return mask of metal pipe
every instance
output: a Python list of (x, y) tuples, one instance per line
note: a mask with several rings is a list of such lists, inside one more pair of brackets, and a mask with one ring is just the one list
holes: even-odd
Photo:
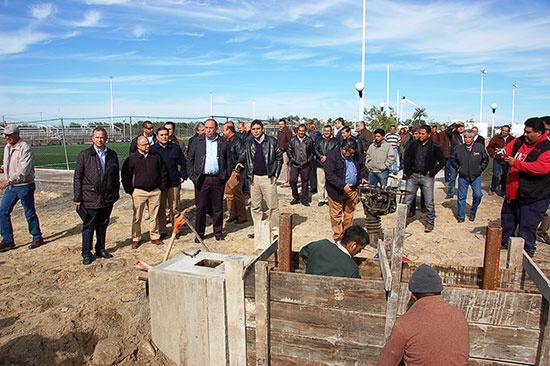
[(70, 170), (69, 161), (68, 159), (67, 146), (65, 133), (64, 122), (62, 117), (60, 120), (61, 121), (62, 133), (62, 140), (64, 151), (66, 163), (66, 170)]
[(292, 215), (291, 213), (280, 213), (279, 238), (279, 248), (278, 252), (279, 258), (279, 264), (278, 269), (282, 272), (292, 272)]
[(497, 289), (500, 254), (502, 235), (502, 227), (498, 226), (493, 226), (489, 225), (487, 229), (485, 248), (483, 271), (482, 289), (495, 290)]

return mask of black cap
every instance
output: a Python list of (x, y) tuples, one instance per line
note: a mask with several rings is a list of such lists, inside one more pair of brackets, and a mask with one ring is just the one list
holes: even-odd
[(441, 292), (443, 288), (441, 279), (437, 271), (430, 266), (423, 263), (419, 268), (417, 268), (410, 278), (408, 288), (413, 293), (436, 293)]

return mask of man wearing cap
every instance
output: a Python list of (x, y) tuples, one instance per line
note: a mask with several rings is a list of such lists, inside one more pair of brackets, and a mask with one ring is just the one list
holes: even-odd
[(443, 288), (441, 280), (437, 272), (430, 266), (423, 264), (411, 276), (408, 287), (411, 292), (411, 298), (414, 302), (407, 312), (398, 318), (395, 323), (386, 344), (379, 355), (377, 366), (401, 365), (404, 360), (404, 365), (442, 366), (464, 366), (469, 364), (469, 329), (465, 317), (460, 311), (443, 300), (441, 294)]
[(354, 225), (345, 230), (341, 240), (333, 243), (326, 239), (310, 243), (303, 247), (300, 251), (300, 255), (306, 264), (306, 273), (311, 274), (338, 277), (360, 278), (359, 268), (353, 258), (356, 255), (368, 245), (370, 241), (368, 234), (360, 225)]
[(4, 193), (0, 207), (0, 229), (3, 240), (0, 244), (0, 249), (7, 249), (15, 247), (11, 218), (11, 214), (16, 203), (19, 199), (23, 207), (28, 226), (29, 232), (33, 236), (33, 240), (29, 248), (34, 249), (44, 244), (37, 214), (36, 213), (34, 201), (34, 192), (36, 187), (34, 181), (34, 154), (31, 146), (20, 138), (19, 129), (16, 125), (10, 124), (4, 128), (3, 133), (7, 143), (4, 148), (3, 163), (0, 172), (5, 174), (5, 179), (0, 184), (0, 188)]

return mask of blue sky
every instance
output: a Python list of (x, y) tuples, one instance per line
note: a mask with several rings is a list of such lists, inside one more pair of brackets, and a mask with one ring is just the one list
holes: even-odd
[[(214, 115), (252, 116), (254, 100), (257, 118), (278, 117), (292, 114), (326, 119), (341, 116), (351, 120), (358, 115), (359, 100), (354, 86), (361, 76), (362, 0), (277, 1), (143, 0), (68, 0), (48, 1), (0, 0), (0, 112), (8, 121), (37, 119), (42, 111), (45, 118), (106, 116), (110, 115), (109, 76), (113, 76), (114, 115), (186, 116), (204, 116), (209, 114), (211, 92)], [(515, 119), (518, 123), (529, 117), (550, 114), (550, 1), (391, 1), (367, 0), (366, 107), (386, 101), (386, 64), (390, 64), (390, 104), (395, 108), (397, 91), (426, 109), (430, 119), (441, 122), (457, 119), (479, 119), (480, 99), (480, 70), (485, 67), (483, 120), (490, 120), (490, 103), (497, 103), (496, 125), (512, 120), (512, 83), (516, 83)], [(415, 107), (407, 105), (402, 113), (404, 118), (410, 117)]]

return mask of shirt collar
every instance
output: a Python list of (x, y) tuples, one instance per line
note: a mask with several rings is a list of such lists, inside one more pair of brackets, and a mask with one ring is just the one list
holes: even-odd
[(219, 135), (216, 134), (214, 139), (212, 139), (208, 138), (205, 134), (205, 139), (210, 142), (214, 142), (218, 140), (219, 136)]
[(98, 148), (94, 145), (93, 144), (94, 150), (95, 150), (97, 154), (106, 154), (107, 150), (108, 150), (107, 147), (106, 145), (105, 148), (103, 152), (101, 150), (97, 149)]
[(265, 141), (265, 133), (263, 133), (260, 138), (259, 140), (255, 138), (254, 138), (256, 142), (260, 144), (263, 143), (264, 139)]
[(296, 136), (299, 141), (302, 142), (304, 141), (305, 137), (304, 135), (304, 138), (300, 138), (299, 136)]
[(351, 255), (345, 247), (340, 244), (340, 241), (338, 241), (337, 240), (336, 245), (339, 249), (345, 253), (351, 258)]

